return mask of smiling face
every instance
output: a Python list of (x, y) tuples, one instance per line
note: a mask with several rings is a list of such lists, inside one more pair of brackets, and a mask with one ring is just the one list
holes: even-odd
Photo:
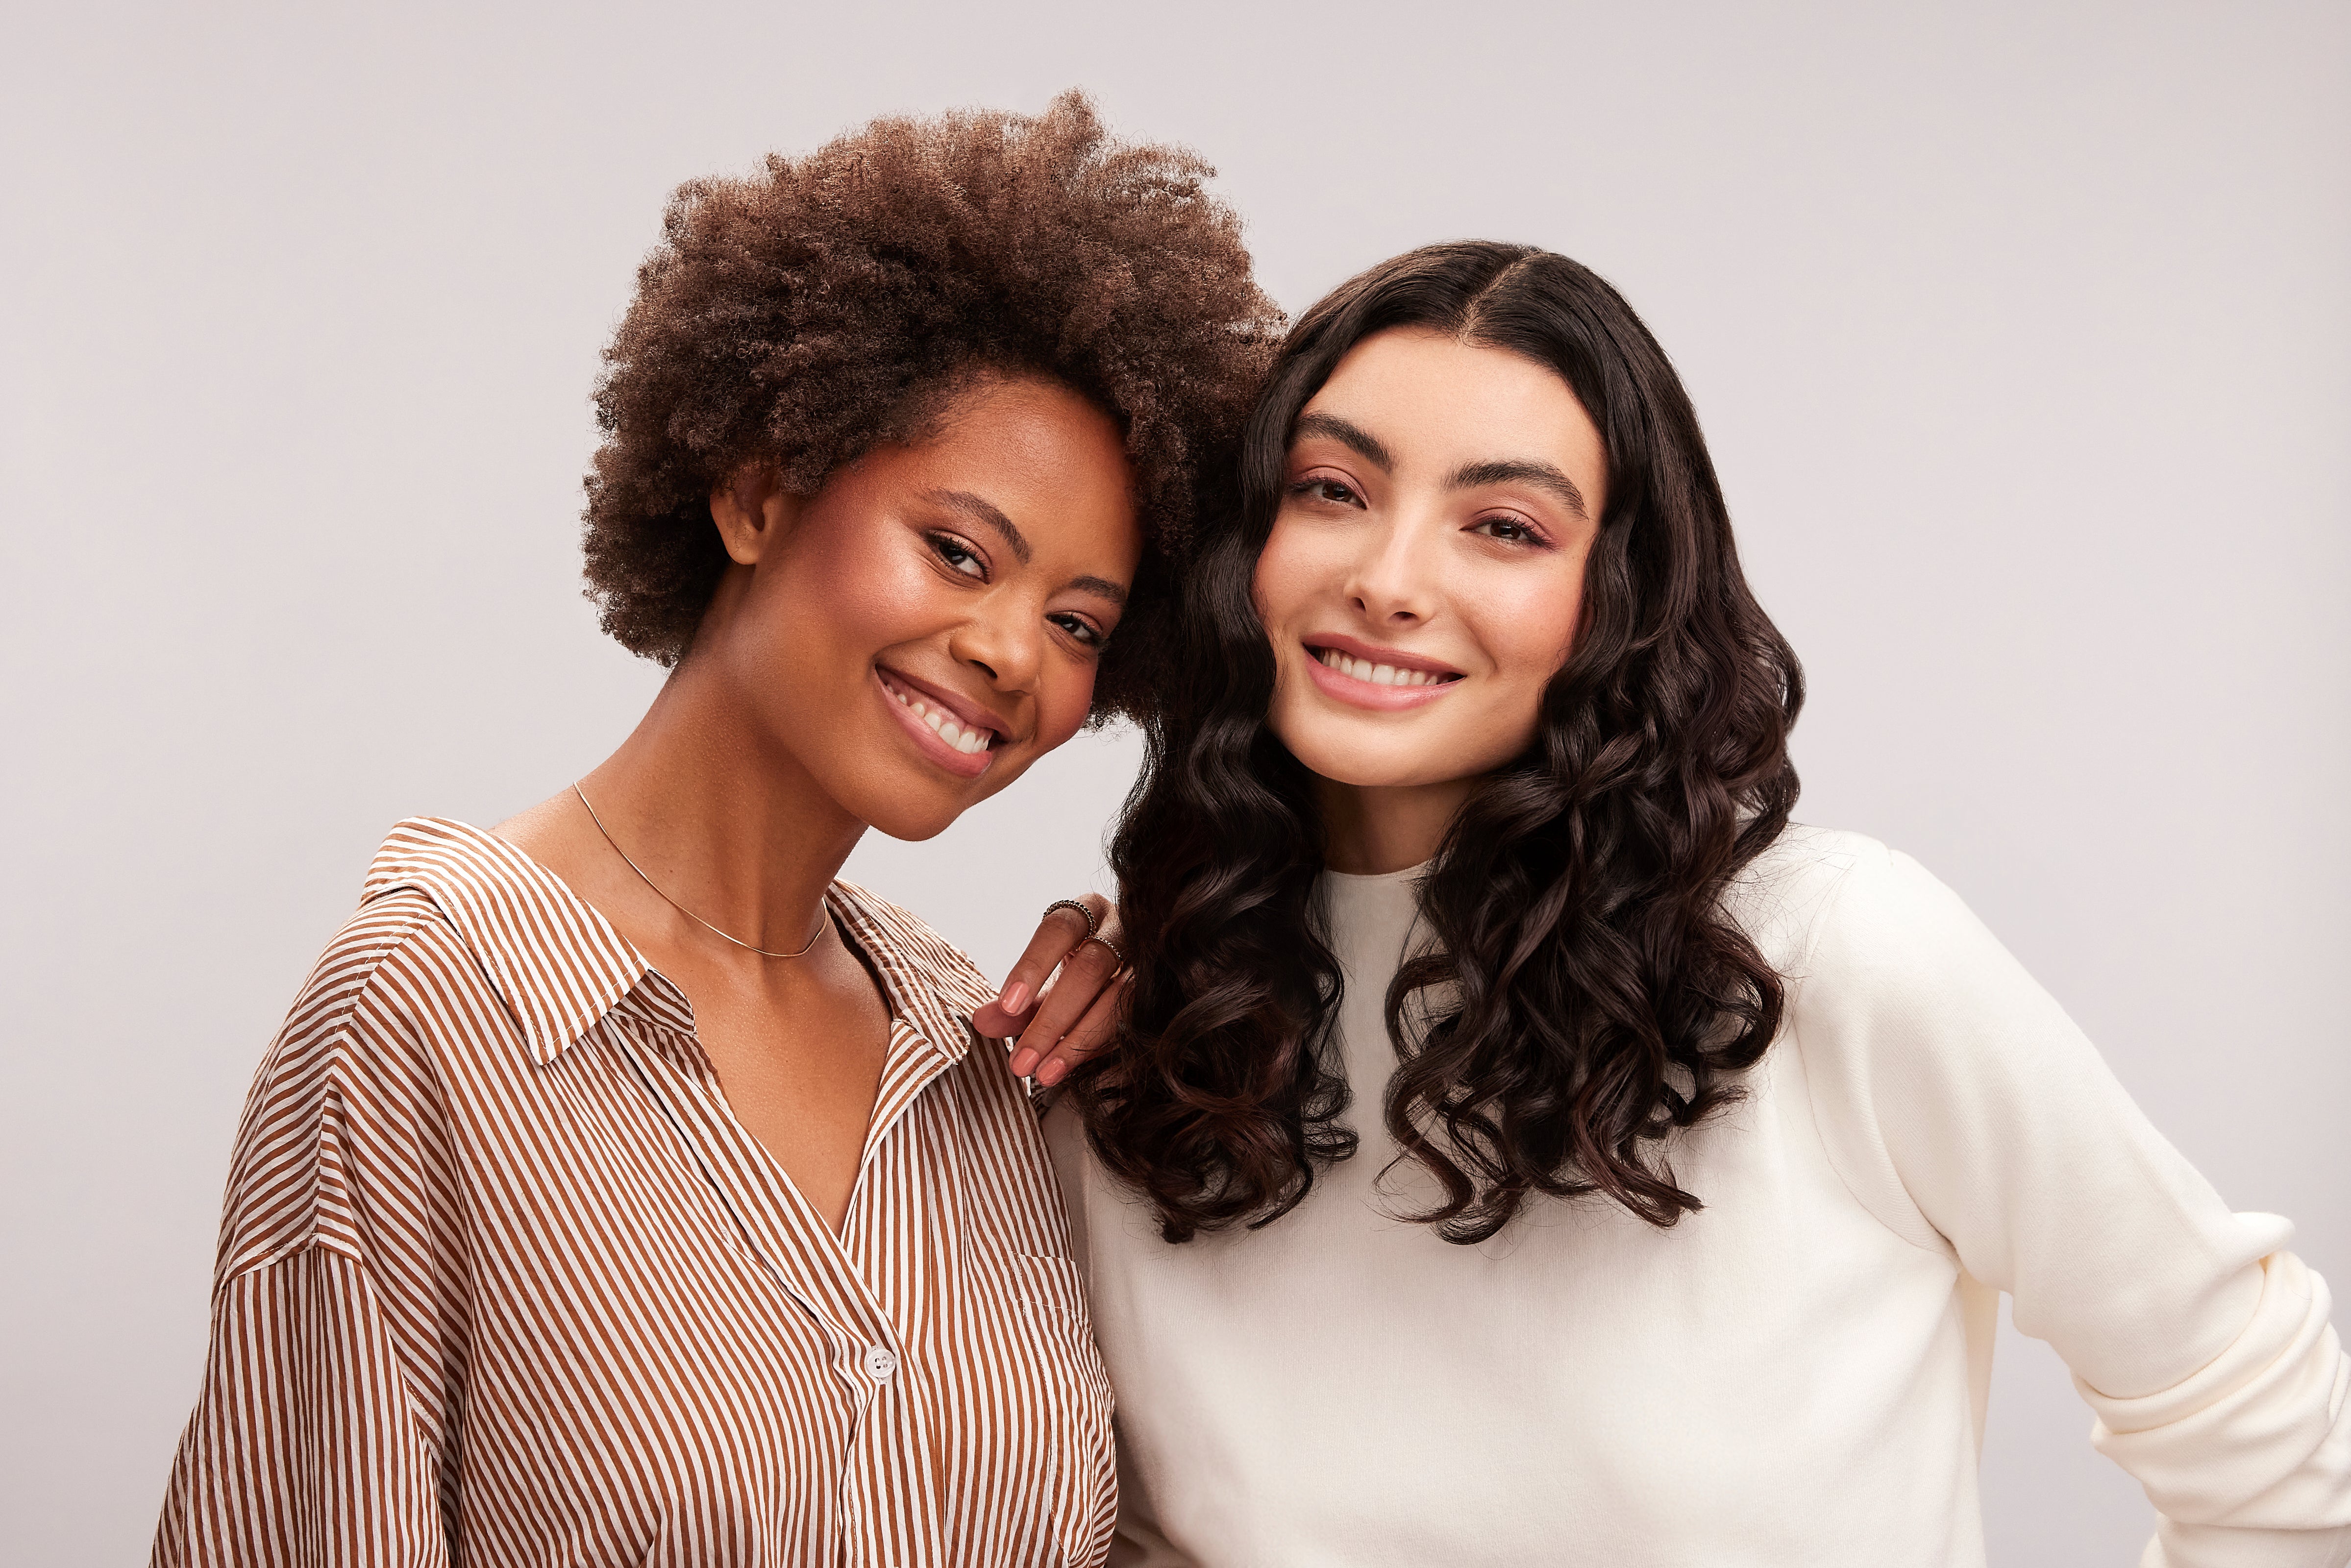
[(1295, 422), (1280, 507), (1256, 569), (1253, 595), (1277, 658), (1270, 727), (1303, 765), (1332, 784), (1374, 789), (1455, 784), (1492, 771), (1522, 750), (1532, 736), (1542, 690), (1571, 652), (1580, 610), (1583, 567), (1606, 502), (1607, 464), (1601, 434), (1560, 375), (1526, 357), (1426, 330), (1396, 329), (1365, 339), (1344, 357)]
[(871, 451), (804, 499), (780, 494), (753, 473), (713, 497), (713, 512), (734, 559), (688, 658), (710, 661), (749, 720), (754, 743), (809, 777), (849, 816), (900, 839), (928, 839), (1069, 737), (1085, 722), (1102, 649), (1115, 627), (1141, 552), (1130, 471), (1118, 426), (1093, 403), (1054, 383), (988, 379), (958, 397), (929, 441)]

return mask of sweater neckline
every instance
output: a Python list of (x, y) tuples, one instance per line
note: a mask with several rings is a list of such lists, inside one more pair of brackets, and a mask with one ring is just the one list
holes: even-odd
[(1387, 873), (1346, 873), (1325, 867), (1322, 874), (1336, 884), (1348, 887), (1367, 889), (1382, 884), (1390, 884), (1417, 880), (1424, 876), (1433, 863), (1433, 860)]

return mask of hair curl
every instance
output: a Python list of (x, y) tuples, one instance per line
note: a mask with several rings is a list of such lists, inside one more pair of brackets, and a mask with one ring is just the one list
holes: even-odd
[(956, 393), (981, 373), (1032, 374), (1070, 386), (1118, 419), (1133, 468), (1144, 552), (1127, 611), (1097, 674), (1094, 714), (1143, 714), (1155, 688), (1174, 570), (1186, 553), (1202, 476), (1224, 467), (1281, 328), (1280, 312), (1255, 285), (1235, 213), (1204, 188), (1213, 171), (1188, 151), (1112, 141), (1083, 95), (1069, 92), (1039, 117), (966, 110), (932, 120), (881, 119), (800, 160), (770, 155), (759, 177), (697, 180), (681, 186), (667, 209), (664, 240), (639, 268), (637, 294), (611, 346), (595, 402), (604, 439), (586, 484), (585, 574), (604, 630), (633, 652), (671, 665), (685, 653), (728, 559), (707, 508), (711, 490), (748, 462), (774, 464), (786, 488), (810, 495), (837, 468), (879, 444), (921, 439)]
[(1781, 982), (1721, 905), (1729, 880), (1784, 828), (1799, 788), (1785, 744), (1803, 695), (1800, 664), (1744, 583), (1721, 494), (1693, 408), (1665, 354), (1621, 297), (1576, 262), (1531, 247), (1468, 242), (1417, 249), (1360, 275), (1313, 307), (1289, 335), (1243, 437), (1240, 505), (1205, 538), (1190, 582), (1175, 681), (1146, 732), (1147, 759), (1112, 847), (1135, 979), (1122, 1040), (1073, 1074), (1071, 1091), (1105, 1167), (1153, 1202), (1171, 1242), (1238, 1222), (1267, 1225), (1302, 1200), (1319, 1168), (1356, 1150), (1330, 1039), (1343, 978), (1314, 914), (1323, 833), (1307, 772), (1266, 727), (1276, 666), (1249, 591), (1280, 504), (1294, 419), (1347, 352), (1374, 333), (1414, 327), (1519, 353), (1561, 374), (1604, 436), (1609, 501), (1586, 567), (1579, 641), (1543, 694), (1535, 737), (1525, 753), (1482, 781), (1455, 818), (1417, 896), (1434, 943), (1399, 968), (1384, 1000), (1398, 1063), (1386, 1090), (1385, 1123), (1404, 1153), (1436, 1176), (1444, 1200), (1416, 1218), (1458, 1243), (1493, 1236), (1531, 1196), (1600, 1194), (1660, 1227), (1701, 1205), (1674, 1181), (1662, 1141), (1737, 1095), (1728, 1077), (1758, 1060), (1778, 1029)]

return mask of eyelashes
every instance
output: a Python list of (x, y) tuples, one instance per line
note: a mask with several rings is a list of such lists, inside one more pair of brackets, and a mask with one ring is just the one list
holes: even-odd
[(1326, 477), (1311, 477), (1291, 484), (1288, 492), (1292, 497), (1321, 500), (1330, 504), (1360, 507), (1364, 504), (1352, 486), (1338, 479)]
[(1090, 651), (1100, 652), (1107, 643), (1107, 634), (1082, 617), (1072, 613), (1064, 612), (1049, 616), (1048, 620), (1063, 629), (1072, 639)]
[(951, 534), (933, 533), (924, 536), (933, 550), (951, 570), (984, 582), (987, 579), (985, 559), (966, 541)]
[[(1464, 531), (1506, 543), (1547, 551), (1556, 547), (1540, 525), (1513, 513), (1482, 516)], [(1293, 499), (1359, 510), (1368, 510), (1368, 504), (1351, 484), (1330, 476), (1310, 476), (1288, 485), (1286, 494)]]
[[(1546, 549), (1552, 548), (1552, 543), (1537, 527), (1524, 519), (1509, 516), (1496, 516), (1482, 518), (1468, 531), (1509, 543), (1523, 544), (1532, 548)], [(1506, 534), (1503, 529), (1513, 530)]]

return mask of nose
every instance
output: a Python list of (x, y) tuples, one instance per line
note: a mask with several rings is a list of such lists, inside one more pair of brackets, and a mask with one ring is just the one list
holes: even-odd
[(1018, 595), (1000, 593), (986, 594), (950, 634), (949, 650), (952, 658), (978, 671), (1000, 692), (1019, 693), (1030, 690), (1037, 682), (1044, 656), (1043, 607), (1022, 602)]
[(1425, 623), (1434, 612), (1437, 597), (1430, 528), (1416, 526), (1411, 518), (1397, 517), (1378, 528), (1363, 531), (1364, 548), (1353, 563), (1343, 591), (1352, 607), (1373, 626), (1401, 628)]

